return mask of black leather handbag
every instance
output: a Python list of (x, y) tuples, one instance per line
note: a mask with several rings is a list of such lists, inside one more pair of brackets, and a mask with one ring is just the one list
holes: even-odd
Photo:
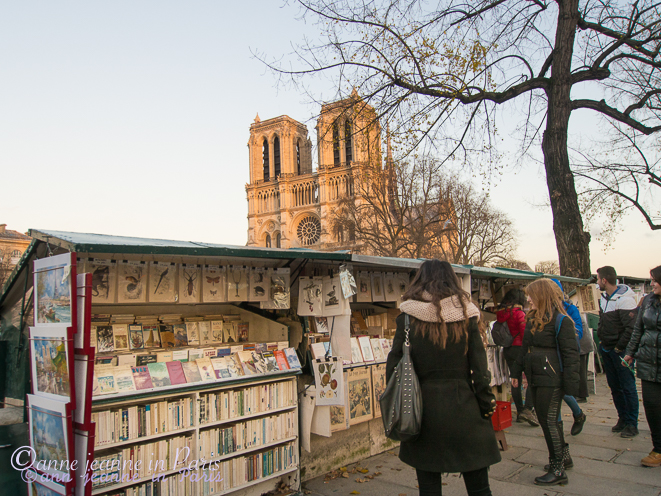
[(409, 316), (405, 314), (405, 340), (403, 346), (403, 355), (388, 382), (385, 390), (379, 401), (386, 435), (389, 439), (408, 442), (416, 440), (420, 433), (422, 418), (422, 396), (419, 382), (411, 360), (409, 335), (410, 331)]

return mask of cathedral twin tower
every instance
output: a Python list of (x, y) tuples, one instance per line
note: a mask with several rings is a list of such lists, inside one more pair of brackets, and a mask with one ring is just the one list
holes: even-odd
[(316, 125), (317, 139), (318, 167), (316, 171), (312, 171), (312, 144), (306, 126), (285, 115), (262, 121), (257, 116), (250, 128), (249, 152), (250, 172), (250, 183), (246, 185), (248, 204), (248, 246), (292, 248), (305, 247), (322, 250), (355, 249), (354, 232), (350, 229), (332, 227), (331, 216), (342, 199), (361, 202), (361, 183), (368, 168), (381, 164), (380, 128), (373, 108), (363, 102), (355, 90), (349, 98), (323, 105)]

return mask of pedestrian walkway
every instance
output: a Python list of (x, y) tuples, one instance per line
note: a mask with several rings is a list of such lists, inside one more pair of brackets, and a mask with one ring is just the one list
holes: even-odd
[[(515, 423), (506, 432), (509, 450), (502, 453), (503, 460), (490, 468), (491, 491), (496, 496), (557, 496), (561, 495), (600, 496), (620, 495), (627, 496), (661, 496), (661, 468), (645, 468), (640, 465), (640, 459), (651, 451), (651, 439), (641, 402), (639, 435), (632, 439), (624, 439), (610, 429), (618, 420), (604, 374), (596, 378), (597, 393), (589, 398), (588, 402), (581, 405), (588, 418), (581, 434), (573, 438), (569, 433), (573, 420), (568, 407), (563, 404), (564, 429), (575, 467), (568, 470), (569, 484), (561, 486), (541, 487), (533, 483), (534, 478), (543, 473), (543, 466), (548, 463), (548, 455), (541, 428)], [(304, 493), (316, 496), (343, 496), (348, 495), (375, 496), (418, 496), (415, 470), (398, 460), (396, 449), (367, 459), (359, 463), (303, 483)], [(457, 474), (444, 475), (443, 496), (466, 495), (463, 482)]]

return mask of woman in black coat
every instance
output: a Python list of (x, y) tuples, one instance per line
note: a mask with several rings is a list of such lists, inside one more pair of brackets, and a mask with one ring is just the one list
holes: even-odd
[[(496, 405), (490, 386), (490, 377), (482, 336), (478, 328), (479, 311), (462, 289), (458, 279), (449, 263), (436, 260), (429, 260), (423, 263), (409, 289), (405, 294), (400, 309), (410, 316), (410, 351), (415, 370), (421, 385), (423, 410), (421, 432), (415, 442), (401, 442), (399, 458), (416, 469), (421, 496), (440, 496), (442, 491), (441, 473), (462, 472), (469, 496), (491, 496), (487, 467), (500, 461), (501, 457), (490, 420)], [(404, 313), (397, 318), (397, 329), (387, 363), (386, 378), (389, 379), (403, 355), (402, 346), (405, 338)]]
[(633, 366), (634, 358), (637, 362), (637, 377), (641, 379), (643, 403), (648, 424), (650, 428), (653, 446), (652, 452), (641, 460), (642, 465), (650, 467), (661, 467), (661, 265), (650, 271), (652, 282), (653, 292), (646, 296), (641, 304), (631, 338), (627, 347), (624, 360)]
[[(537, 417), (543, 431), (549, 453), (549, 470), (545, 475), (535, 478), (535, 483), (541, 485), (553, 485), (569, 482), (564, 469), (573, 466), (561, 425), (558, 421), (562, 400), (565, 395), (575, 396), (578, 392), (580, 363), (577, 340), (573, 320), (566, 314), (562, 292), (554, 282), (548, 279), (539, 279), (527, 285), (526, 292), (531, 309), (527, 315), (527, 324), (523, 339), (522, 352), (516, 363), (516, 372), (525, 371), (537, 413)], [(518, 381), (512, 378), (512, 387), (518, 387)]]

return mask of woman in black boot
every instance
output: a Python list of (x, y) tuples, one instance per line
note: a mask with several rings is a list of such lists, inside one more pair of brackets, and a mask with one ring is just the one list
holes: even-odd
[[(538, 420), (543, 430), (549, 454), (549, 470), (546, 474), (535, 479), (535, 483), (541, 485), (554, 485), (568, 482), (565, 470), (565, 463), (570, 464), (569, 446), (565, 444), (562, 427), (558, 420), (562, 400), (565, 394), (574, 396), (578, 393), (580, 360), (574, 325), (571, 318), (566, 315), (562, 299), (555, 283), (547, 279), (539, 279), (527, 286), (526, 292), (531, 309), (527, 315), (527, 323), (522, 346), (523, 352), (516, 363), (515, 372), (525, 371), (532, 393)], [(512, 379), (512, 387), (518, 387), (518, 381)]]

